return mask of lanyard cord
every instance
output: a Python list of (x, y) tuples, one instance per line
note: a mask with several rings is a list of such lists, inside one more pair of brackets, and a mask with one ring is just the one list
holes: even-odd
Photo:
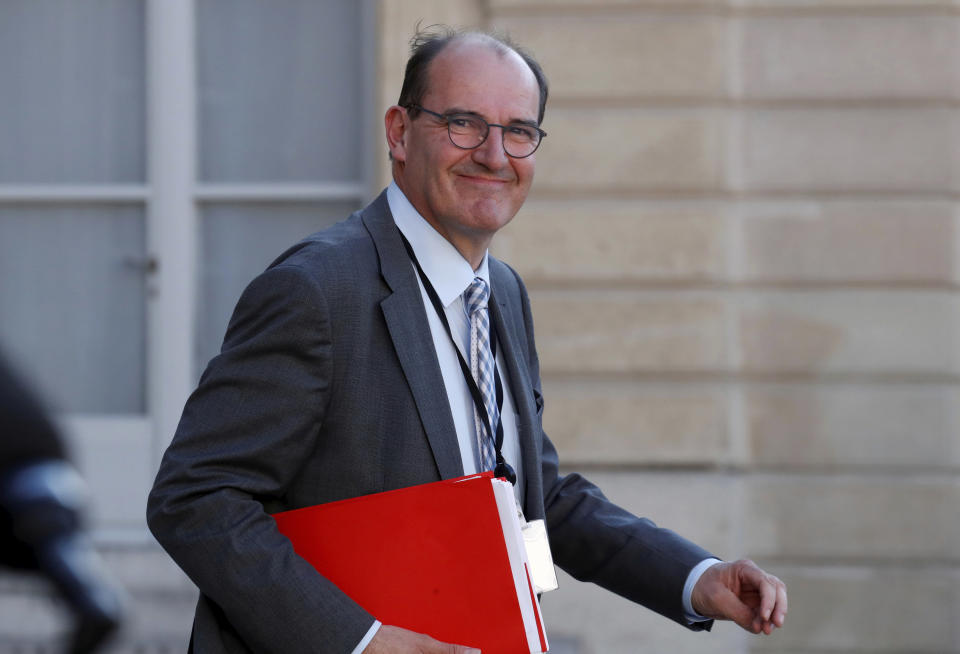
[[(516, 474), (512, 467), (506, 462), (502, 454), (503, 432), (502, 419), (498, 421), (495, 435), (479, 388), (453, 336), (442, 304), (436, 291), (423, 270), (409, 242), (398, 227), (398, 231), (409, 256), (415, 267), (428, 296), (456, 351), (463, 375), (487, 434), (493, 439), (496, 456), (496, 467), (493, 473), (498, 477), (504, 477), (512, 484), (516, 484)], [(490, 319), (491, 340), (491, 352), (494, 360), (495, 389), (498, 412), (502, 410), (503, 392), (501, 378), (495, 362), (498, 338), (495, 323)], [(492, 287), (487, 305), (493, 301)]]

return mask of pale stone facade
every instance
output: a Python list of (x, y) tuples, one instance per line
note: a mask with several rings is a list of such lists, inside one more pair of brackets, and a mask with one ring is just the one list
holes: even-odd
[[(531, 290), (546, 394), (546, 426), (568, 468), (582, 469), (628, 507), (699, 540), (722, 556), (751, 556), (784, 578), (791, 589), (788, 627), (769, 638), (751, 638), (726, 623), (709, 635), (691, 634), (601, 590), (564, 578), (560, 590), (543, 598), (548, 629), (559, 646), (579, 652), (960, 652), (960, 372), (958, 283), (960, 194), (960, 2), (765, 0), (498, 0), (450, 3), (395, 1), (381, 3), (397, 20), (384, 23), (384, 62), (402, 61), (402, 41), (418, 18), (504, 29), (541, 59), (552, 85), (532, 198), (495, 244), (496, 252), (519, 269)], [(399, 76), (382, 80), (385, 103), (395, 99)]]

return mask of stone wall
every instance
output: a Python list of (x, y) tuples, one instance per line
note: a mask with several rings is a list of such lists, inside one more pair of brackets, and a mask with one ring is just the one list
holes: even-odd
[[(687, 632), (604, 591), (564, 578), (561, 589), (543, 599), (550, 636), (562, 651), (606, 652), (960, 652), (960, 305), (957, 294), (960, 175), (960, 2), (805, 0), (501, 0), (443, 3), (447, 15), (435, 18), (433, 2), (384, 2), (428, 23), (452, 20), (506, 30), (541, 59), (552, 85), (533, 196), (514, 222), (497, 238), (495, 252), (518, 268), (531, 290), (547, 401), (546, 425), (568, 469), (583, 470), (620, 502), (707, 545), (723, 557), (750, 556), (789, 582), (791, 606), (788, 627), (770, 638), (750, 638), (728, 623), (708, 635)], [(381, 26), (399, 46), (417, 19), (413, 18)], [(395, 99), (394, 79), (384, 79), (386, 103)], [(400, 48), (382, 54), (388, 61), (403, 57)]]

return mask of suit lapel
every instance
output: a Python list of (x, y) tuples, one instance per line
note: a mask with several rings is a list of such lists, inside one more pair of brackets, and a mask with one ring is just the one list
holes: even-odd
[(514, 314), (516, 307), (512, 306), (506, 290), (512, 286), (501, 276), (508, 273), (502, 263), (490, 258), (490, 272), (495, 302), (490, 305), (491, 319), (497, 332), (498, 342), (502, 348), (512, 395), (519, 417), (517, 425), (526, 487), (523, 492), (526, 517), (533, 519), (541, 517), (536, 507), (543, 507), (542, 488), (542, 473), (539, 467), (542, 445), (538, 426), (533, 388), (522, 350), (517, 341), (518, 336), (513, 327), (522, 324)]
[(441, 478), (446, 479), (461, 476), (463, 472), (455, 428), (438, 362), (419, 287), (412, 267), (392, 218), (384, 191), (363, 213), (362, 219), (377, 249), (383, 277), (392, 292), (380, 303), (389, 333), (402, 369), (413, 396)]

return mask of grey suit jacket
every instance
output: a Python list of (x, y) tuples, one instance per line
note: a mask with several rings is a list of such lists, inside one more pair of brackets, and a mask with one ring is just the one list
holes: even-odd
[[(202, 591), (193, 628), (196, 652), (350, 652), (373, 623), (373, 617), (296, 555), (287, 539), (277, 532), (270, 513), (462, 475), (454, 426), (417, 281), (382, 192), (372, 204), (329, 229), (314, 234), (285, 252), (243, 292), (230, 322), (220, 354), (212, 360), (186, 405), (175, 437), (164, 457), (148, 503), (148, 522), (157, 539)], [(524, 510), (530, 518), (546, 517), (555, 561), (576, 578), (593, 581), (682, 623), (681, 590), (690, 569), (710, 554), (672, 533), (617, 508), (580, 475), (559, 476), (557, 453), (542, 429), (543, 400), (528, 297), (520, 279), (509, 266), (490, 258), (490, 276), (495, 302), (490, 308), (507, 365), (507, 376), (519, 415), (518, 428), (526, 481)]]

